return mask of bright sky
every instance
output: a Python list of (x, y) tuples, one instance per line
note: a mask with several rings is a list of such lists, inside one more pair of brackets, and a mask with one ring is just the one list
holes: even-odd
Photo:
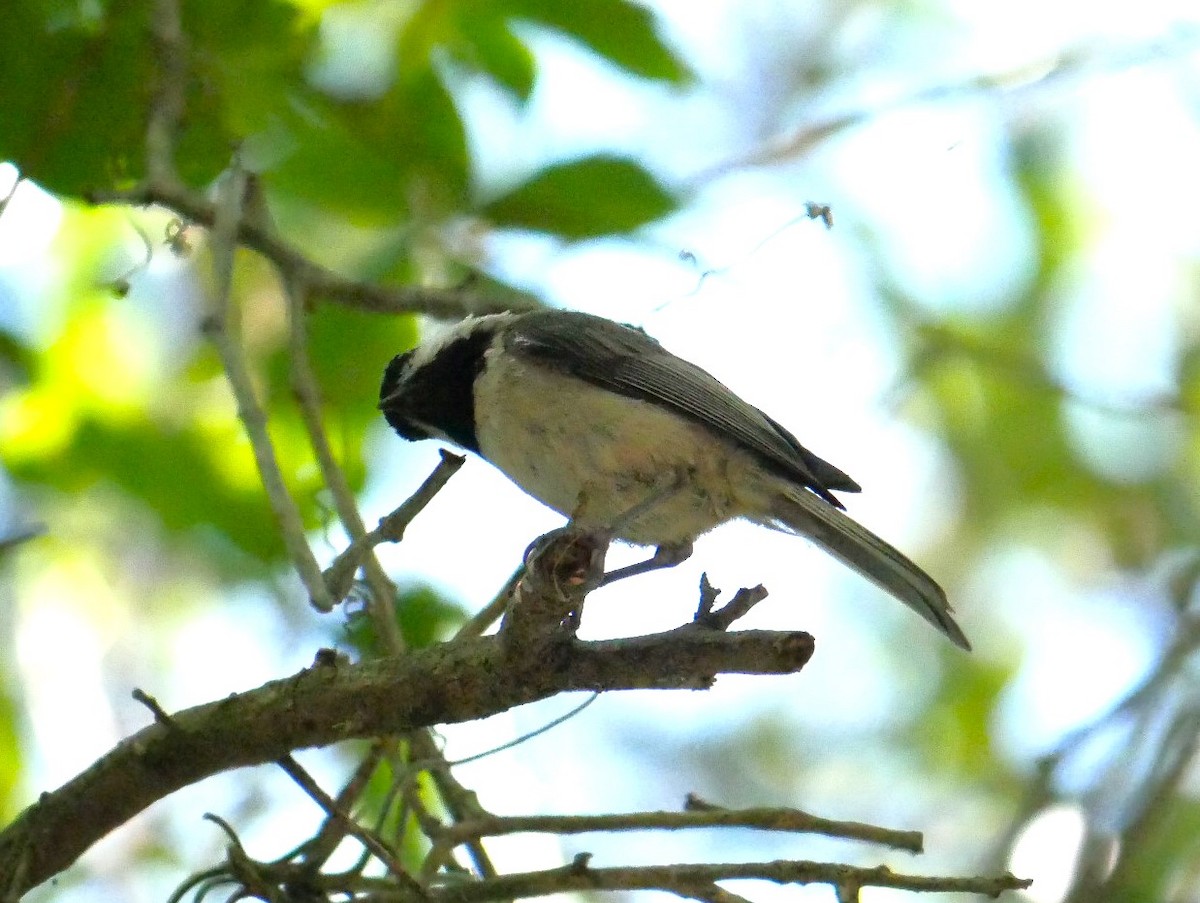
[[(850, 503), (850, 513), (918, 559), (955, 525), (958, 500), (946, 456), (927, 436), (893, 417), (884, 400), (900, 374), (847, 237), (864, 227), (881, 234), (900, 279), (939, 310), (991, 310), (1028, 276), (1029, 223), (1004, 184), (1003, 117), (1031, 115), (1060, 120), (1068, 134), (1080, 190), (1093, 206), (1094, 253), (1062, 289), (1062, 339), (1053, 356), (1062, 379), (1088, 392), (1137, 400), (1171, 385), (1182, 286), (1200, 246), (1194, 211), (1200, 208), (1200, 135), (1193, 110), (1200, 59), (1194, 50), (1149, 64), (1099, 71), (1009, 105), (970, 97), (898, 108), (841, 135), (796, 165), (734, 174), (705, 184), (688, 209), (637, 242), (611, 241), (566, 248), (527, 236), (495, 240), (496, 264), (514, 277), (545, 288), (557, 303), (641, 324), (671, 349), (705, 367), (857, 479), (866, 491)], [(678, 625), (694, 610), (700, 570), (726, 590), (763, 582), (772, 592), (746, 624), (808, 629), (821, 638), (819, 653), (799, 677), (774, 681), (724, 679), (706, 694), (631, 694), (602, 700), (573, 722), (522, 748), (464, 767), (463, 780), (489, 787), (485, 803), (499, 810), (595, 811), (680, 804), (688, 776), (657, 776), (652, 794), (629, 773), (642, 766), (637, 737), (686, 746), (766, 717), (825, 744), (902, 714), (932, 687), (939, 637), (901, 606), (800, 540), (733, 524), (702, 540), (687, 565), (596, 593), (585, 615), (586, 636), (630, 635)], [(635, 151), (676, 182), (760, 147), (746, 73), (764, 73), (778, 47), (762, 45), (763, 36), (806, 26), (793, 4), (661, 1), (672, 35), (714, 91), (686, 97), (622, 80), (559, 41), (541, 41), (542, 77), (529, 109), (518, 113), (483, 85), (463, 88), (483, 174), (511, 179), (548, 159), (601, 147)], [(954, 602), (980, 657), (1006, 658), (1014, 636), (1024, 648), (1022, 670), (997, 719), (997, 741), (1016, 760), (1029, 761), (1072, 727), (1105, 709), (1149, 665), (1160, 626), (1139, 621), (1114, 586), (1085, 587), (1043, 553), (1015, 543), (1001, 550)], [(1077, 49), (1111, 48), (1102, 58), (1200, 35), (1200, 12), (1191, 0), (1118, 4), (1067, 0), (993, 4), (959, 0), (919, 53), (904, 45), (855, 83), (861, 95), (824, 99), (829, 110), (851, 109), (983, 72), (1020, 82)], [(478, 460), (471, 460), (384, 563), (395, 573), (431, 581), (473, 608), (491, 598), (531, 538), (562, 522)], [(92, 680), (40, 670), (35, 657), (21, 659), (36, 699), (35, 732), (46, 756), (35, 786), (64, 780), (121, 734), (102, 704), (67, 688), (97, 686), (103, 638), (79, 631), (79, 616), (51, 605), (26, 608), (18, 642), (34, 650), (44, 630)], [(20, 288), (22, 325), (36, 329), (36, 299), (59, 214), (53, 201), (24, 186), (0, 221), (0, 276)], [(1151, 469), (1171, 455), (1179, 433), (1165, 421), (1155, 442), (1081, 412), (1074, 422), (1085, 457), (1102, 473), (1139, 455)], [(390, 510), (436, 463), (437, 445), (409, 446), (381, 430), (375, 448), (382, 470), (363, 501), (368, 520)], [(447, 731), (450, 757), (469, 755), (546, 721), (573, 703), (561, 700)], [(233, 689), (251, 686), (273, 672), (246, 644), (222, 669)], [(250, 637), (238, 613), (202, 616), (188, 637)], [(527, 867), (558, 863), (560, 851), (522, 842), (503, 845)], [(1056, 900), (1051, 859), (1022, 859), (1025, 874), (1040, 878), (1037, 900)], [(838, 774), (826, 772), (830, 788), (794, 787), (808, 809), (838, 800)], [(845, 33), (848, 48), (880, 26), (866, 7)], [(834, 231), (801, 216), (807, 200), (833, 205)], [(1037, 828), (1068, 842), (1078, 823), (1060, 812)], [(204, 667), (179, 686), (180, 695), (214, 696)], [(645, 856), (680, 854), (677, 837), (638, 844)], [(77, 736), (84, 717), (100, 749), (81, 749), (60, 731)], [(888, 674), (858, 666), (873, 657), (899, 669)], [(913, 866), (937, 870), (936, 852)], [(65, 593), (47, 585), (37, 595), (50, 600)], [(596, 762), (613, 771), (597, 781)]]

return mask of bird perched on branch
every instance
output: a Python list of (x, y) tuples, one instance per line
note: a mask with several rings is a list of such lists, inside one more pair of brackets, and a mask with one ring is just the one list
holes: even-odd
[(482, 456), (535, 498), (585, 527), (608, 530), (623, 541), (657, 547), (652, 559), (608, 575), (622, 576), (679, 563), (690, 555), (693, 539), (722, 523), (740, 517), (776, 529), (802, 535), (912, 608), (961, 648), (970, 649), (940, 586), (902, 553), (849, 517), (834, 492), (859, 492), (860, 486), (842, 471), (806, 449), (790, 432), (702, 369), (672, 354), (641, 330), (585, 313), (549, 309), (469, 318), (424, 344), (393, 358), (382, 380), (380, 407), (390, 425), (406, 440), (441, 439)]

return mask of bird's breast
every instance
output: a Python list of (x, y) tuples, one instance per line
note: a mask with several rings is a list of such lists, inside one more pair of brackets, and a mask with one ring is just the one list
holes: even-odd
[(591, 526), (612, 527), (623, 514), (657, 493), (679, 476), (683, 486), (618, 531), (619, 536), (632, 542), (657, 545), (688, 541), (730, 518), (754, 513), (745, 489), (762, 479), (751, 458), (697, 424), (650, 402), (621, 396), (566, 375), (508, 356), (492, 353), (475, 386), (476, 428), (481, 454), (531, 495), (557, 511)]

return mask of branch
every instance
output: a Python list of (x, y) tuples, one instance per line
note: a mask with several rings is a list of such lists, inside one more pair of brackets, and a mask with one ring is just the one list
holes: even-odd
[(349, 826), (343, 816), (366, 789), (384, 755), (384, 741), (377, 740), (358, 764), (354, 772), (333, 801), (333, 813), (329, 813), (322, 826), (302, 848), (302, 861), (314, 872), (321, 868), (340, 844), (349, 831)]
[(522, 662), (517, 668), (497, 637), (463, 639), (394, 657), (345, 667), (330, 657), (295, 675), (225, 699), (184, 710), (139, 731), (63, 787), (44, 795), (0, 834), (0, 875), (11, 877), (9, 892), (18, 895), (66, 868), (92, 844), (154, 802), (219, 771), (277, 761), (295, 749), (327, 745), (344, 740), (401, 734), (436, 724), (474, 720), (566, 691), (695, 688), (709, 685), (708, 676), (722, 673), (787, 674), (798, 672), (813, 654), (813, 638), (804, 632), (743, 631), (728, 633), (689, 627), (633, 639), (562, 643), (559, 656)]
[(188, 53), (187, 40), (183, 30), (179, 0), (155, 0), (152, 20), (151, 41), (156, 63), (156, 80), (154, 96), (150, 105), (145, 140), (147, 174), (150, 180), (163, 184), (174, 184), (177, 180), (174, 158), (178, 135), (185, 111), (186, 86), (188, 74)]
[[(385, 654), (400, 655), (406, 650), (395, 616), (396, 590), (374, 553), (374, 546), (383, 541), (399, 542), (408, 526), (465, 461), (442, 450), (440, 464), (413, 496), (382, 520), (374, 531), (367, 531), (348, 483), (332, 449), (322, 421), (319, 385), (309, 359), (305, 326), (307, 289), (301, 278), (283, 276), (288, 301), (293, 388), (305, 427), (324, 481), (333, 497), (338, 516), (351, 539), (351, 544), (322, 575), (332, 601), (339, 602), (348, 591), (355, 572), (361, 564), (369, 591), (369, 614)], [(429, 731), (421, 730), (410, 735), (408, 744), (417, 758), (431, 761), (428, 771), (445, 806), (455, 819), (487, 814), (453, 776)], [(497, 874), (481, 844), (474, 842), (467, 846), (481, 876), (487, 877)]]
[(235, 160), (222, 185), (212, 231), (212, 255), (215, 285), (211, 300), (211, 311), (204, 321), (203, 330), (215, 347), (237, 406), (237, 412), (250, 442), (261, 481), (293, 564), (315, 607), (328, 612), (333, 606), (320, 569), (307, 542), (301, 515), (287, 488), (269, 433), (267, 416), (258, 399), (249, 367), (236, 336), (237, 309), (231, 299), (236, 231), (242, 221), (241, 212), (246, 183), (245, 174)]
[(531, 651), (538, 655), (547, 651), (546, 644), (554, 644), (573, 637), (587, 592), (601, 585), (605, 555), (611, 538), (607, 533), (591, 532), (570, 524), (537, 538), (527, 550), (523, 571), (515, 583), (498, 635), (505, 648), (512, 650), (514, 663), (521, 660)]
[[(436, 317), (456, 319), (468, 314), (481, 314), (523, 309), (521, 303), (515, 298), (493, 299), (472, 293), (462, 288), (440, 288), (421, 286), (380, 286), (344, 277), (313, 261), (274, 234), (270, 229), (243, 217), (237, 225), (236, 238), (239, 244), (254, 250), (271, 260), (286, 277), (301, 279), (307, 292), (317, 297), (349, 307), (380, 313), (422, 313)], [(85, 199), (94, 204), (155, 205), (171, 211), (183, 220), (212, 228), (216, 218), (215, 205), (202, 196), (183, 187), (153, 182), (128, 190), (102, 190), (89, 193)]]
[(1194, 29), (1178, 29), (1159, 39), (1118, 49), (1108, 55), (1087, 53), (1086, 47), (1067, 48), (1060, 53), (1057, 63), (1033, 80), (1027, 78), (1029, 62), (1020, 63), (1011, 71), (979, 74), (960, 81), (919, 88), (901, 96), (805, 122), (797, 130), (768, 141), (762, 146), (704, 169), (687, 180), (687, 187), (696, 190), (717, 179), (745, 169), (763, 167), (802, 159), (828, 139), (896, 111), (931, 103), (968, 100), (976, 98), (997, 99), (1009, 108), (1017, 108), (1018, 103), (1054, 90), (1065, 91), (1075, 84), (1097, 75), (1145, 66), (1154, 62), (1186, 58), (1195, 52), (1200, 41)]
[[(1032, 882), (1011, 875), (968, 877), (934, 877), (897, 873), (884, 866), (870, 868), (801, 860), (780, 860), (758, 863), (697, 864), (593, 869), (583, 859), (565, 867), (543, 871), (513, 874), (486, 881), (442, 886), (431, 891), (428, 898), (435, 903), (479, 903), (568, 892), (662, 890), (692, 896), (698, 888), (716, 881), (756, 879), (782, 884), (824, 883), (840, 887), (886, 887), (910, 891), (974, 893), (995, 898), (1005, 891), (1027, 888)], [(371, 894), (367, 899), (380, 902), (401, 899), (393, 892)]]
[(45, 524), (33, 524), (14, 529), (6, 535), (0, 536), (0, 553), (6, 552), (24, 543), (47, 534), (48, 529)]
[(694, 622), (710, 629), (726, 630), (736, 621), (746, 615), (757, 603), (768, 597), (768, 591), (761, 584), (752, 588), (741, 588), (728, 603), (718, 609), (714, 607), (721, 591), (713, 587), (704, 572), (701, 576), (700, 591), (700, 600)]
[(465, 458), (442, 450), (440, 463), (412, 496), (390, 513), (381, 519), (375, 529), (356, 536), (323, 573), (323, 577), (334, 600), (339, 602), (350, 589), (354, 574), (362, 562), (375, 546), (385, 542), (398, 542), (402, 540), (405, 530), (415, 517), (431, 502), (434, 497), (465, 462)]
[[(322, 420), (322, 402), (319, 386), (309, 358), (306, 324), (306, 292), (299, 280), (284, 277), (284, 289), (288, 303), (291, 370), (291, 381), (298, 408), (324, 483), (331, 495), (337, 515), (353, 544), (358, 542), (367, 532), (351, 488), (337, 459)], [(322, 576), (333, 604), (340, 602), (349, 590), (353, 575), (361, 560), (367, 585), (370, 591), (369, 600), (371, 618), (384, 650), (389, 654), (401, 654), (404, 644), (394, 616), (396, 589), (374, 554), (367, 554), (357, 558), (345, 577), (344, 590), (337, 592), (325, 571)]]
[(681, 812), (664, 811), (578, 816), (494, 816), (489, 819), (462, 822), (446, 830), (438, 842), (453, 843), (472, 837), (495, 836), (517, 833), (552, 833), (560, 835), (609, 831), (664, 829), (670, 830), (735, 826), (782, 832), (805, 833), (865, 841), (917, 853), (922, 851), (923, 840), (920, 832), (892, 830), (857, 822), (831, 820), (790, 808), (767, 808), (729, 809), (721, 807), (707, 807)]

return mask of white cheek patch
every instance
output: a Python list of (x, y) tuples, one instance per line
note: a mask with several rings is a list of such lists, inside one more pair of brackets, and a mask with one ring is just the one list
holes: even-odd
[(406, 373), (413, 373), (428, 365), (447, 345), (470, 335), (478, 329), (495, 329), (515, 318), (515, 314), (508, 312), (502, 313), (467, 317), (450, 327), (441, 330), (429, 338), (424, 340), (414, 349), (406, 369)]

